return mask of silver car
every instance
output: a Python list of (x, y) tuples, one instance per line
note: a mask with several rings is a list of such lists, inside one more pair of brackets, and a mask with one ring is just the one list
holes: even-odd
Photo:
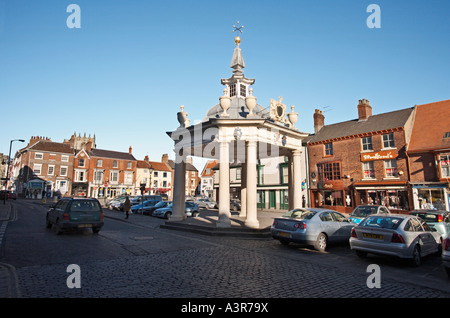
[(449, 237), (450, 231), (450, 212), (443, 210), (412, 210), (409, 214), (417, 216), (421, 218), (432, 228), (436, 229), (440, 233), (443, 240)]
[(351, 231), (354, 225), (349, 219), (342, 214), (332, 210), (316, 208), (303, 208), (292, 210), (286, 213), (281, 217), (275, 218), (271, 230), (272, 237), (278, 240), (283, 244), (289, 244), (290, 242), (301, 243), (314, 246), (315, 249), (322, 252), (325, 251), (328, 243), (339, 242), (345, 242), (349, 239)]
[(442, 259), (444, 267), (448, 276), (450, 277), (450, 238), (446, 238), (443, 242), (442, 251)]
[(441, 237), (439, 233), (431, 228), (421, 219), (412, 215), (394, 214), (388, 215), (372, 215), (366, 218), (358, 225), (353, 228), (349, 241), (351, 249), (356, 251), (356, 254), (361, 257), (365, 257), (368, 253), (399, 257), (411, 260), (413, 265), (419, 266), (421, 262), (421, 257), (434, 253), (439, 252), (440, 248)]

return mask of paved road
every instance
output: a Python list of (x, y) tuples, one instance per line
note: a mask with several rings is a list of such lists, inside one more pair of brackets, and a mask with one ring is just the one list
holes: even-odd
[[(88, 230), (77, 231), (59, 236), (44, 227), (45, 207), (28, 201), (16, 201), (0, 248), (0, 285), (3, 297), (46, 298), (52, 297), (157, 298), (181, 298), (185, 299), (222, 298), (317, 298), (363, 297), (448, 298), (450, 294), (449, 282), (441, 266), (439, 257), (426, 258), (421, 268), (412, 268), (401, 262), (379, 258), (358, 259), (346, 246), (335, 246), (323, 254), (299, 245), (284, 246), (271, 239), (262, 240), (212, 237), (158, 228), (165, 221), (148, 216), (132, 215), (126, 223), (121, 213), (106, 211), (105, 227), (96, 236)], [(367, 266), (374, 262), (381, 266), (381, 288), (367, 288)], [(66, 268), (71, 264), (78, 264), (81, 273), (80, 288), (68, 288), (67, 281), (72, 272), (68, 273)]]

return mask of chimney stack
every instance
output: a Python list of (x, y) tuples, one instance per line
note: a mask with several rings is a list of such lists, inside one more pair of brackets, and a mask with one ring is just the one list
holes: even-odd
[(166, 163), (170, 162), (169, 161), (168, 154), (163, 154), (162, 157), (161, 162)]
[(358, 119), (359, 121), (363, 120), (367, 120), (368, 117), (372, 116), (372, 108), (369, 101), (365, 99), (361, 99), (363, 100), (359, 100), (359, 103), (357, 107), (358, 109)]
[(129, 149), (129, 153), (131, 156), (132, 152), (132, 147), (130, 145)]
[(321, 110), (317, 109), (315, 109), (315, 112), (313, 116), (314, 120), (314, 129), (316, 135), (324, 125), (324, 116)]

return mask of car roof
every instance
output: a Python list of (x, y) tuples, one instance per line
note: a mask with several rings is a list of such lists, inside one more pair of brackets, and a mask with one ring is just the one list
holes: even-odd
[(410, 213), (414, 212), (421, 213), (449, 213), (449, 211), (443, 210), (434, 210), (422, 209), (424, 210), (417, 209), (419, 210), (414, 210), (410, 211)]

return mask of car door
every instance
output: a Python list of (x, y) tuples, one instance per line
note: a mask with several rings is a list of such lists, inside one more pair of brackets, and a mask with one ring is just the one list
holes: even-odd
[(429, 226), (422, 219), (415, 217), (411, 220), (418, 233), (419, 241), (421, 245), (422, 255), (427, 255), (431, 253), (436, 251), (437, 245), (436, 241), (434, 237), (431, 233), (431, 230)]
[(329, 242), (337, 241), (339, 240), (337, 236), (338, 236), (338, 233), (336, 233), (340, 228), (339, 223), (334, 220), (332, 215), (331, 212), (322, 212), (319, 216), (320, 219), (322, 223), (321, 222), (322, 231), (327, 234)]
[(50, 222), (55, 223), (56, 223), (56, 221), (59, 217), (60, 214), (62, 218), (63, 210), (62, 211), (64, 205), (65, 207), (64, 203), (68, 200), (59, 200), (54, 207), (50, 209), (49, 214), (49, 218)]
[(347, 241), (350, 237), (352, 228), (354, 227), (354, 224), (349, 221), (345, 216), (340, 213), (336, 212), (332, 212), (333, 217), (335, 222), (336, 222), (339, 227), (335, 234), (336, 236), (336, 240), (343, 241)]

